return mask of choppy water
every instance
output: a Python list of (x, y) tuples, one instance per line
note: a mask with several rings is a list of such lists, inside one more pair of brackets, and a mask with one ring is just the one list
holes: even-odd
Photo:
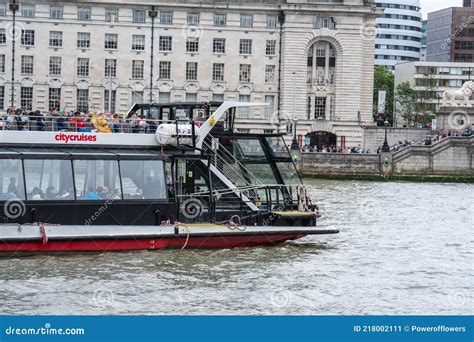
[(308, 181), (313, 197), (318, 198), (323, 216), (319, 226), (339, 228), (342, 233), (332, 236), (312, 236), (276, 247), (221, 250), (132, 252), (58, 256), (39, 256), (17, 259), (0, 259), (0, 313), (5, 314), (473, 314), (473, 242), (474, 184), (383, 183), (340, 181)]

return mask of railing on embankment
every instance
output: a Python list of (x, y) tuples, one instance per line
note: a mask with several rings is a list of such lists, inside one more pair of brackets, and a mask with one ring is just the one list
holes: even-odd
[(303, 152), (297, 157), (299, 170), (304, 175), (356, 176), (391, 176), (418, 175), (422, 176), (439, 175), (465, 176), (470, 177), (474, 176), (474, 136), (469, 137), (448, 137), (432, 145), (411, 145), (393, 153), (375, 154), (357, 154), (307, 153)]

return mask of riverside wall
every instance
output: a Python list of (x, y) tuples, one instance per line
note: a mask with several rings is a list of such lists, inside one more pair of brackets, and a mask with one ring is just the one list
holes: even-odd
[(296, 156), (298, 169), (305, 176), (383, 176), (387, 177), (408, 176), (451, 176), (474, 177), (474, 136), (469, 137), (449, 137), (430, 146), (420, 145), (408, 146), (396, 152), (382, 155), (376, 154), (343, 154), (321, 153), (300, 153)]

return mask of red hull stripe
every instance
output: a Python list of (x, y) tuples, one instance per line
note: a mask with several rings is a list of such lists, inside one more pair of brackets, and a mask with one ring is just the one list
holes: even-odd
[(19, 252), (23, 251), (32, 252), (49, 252), (72, 251), (108, 251), (131, 250), (150, 250), (168, 248), (229, 248), (259, 246), (272, 245), (281, 243), (288, 240), (293, 240), (306, 236), (303, 234), (291, 234), (287, 235), (270, 235), (248, 236), (238, 236), (226, 237), (222, 236), (216, 237), (190, 237), (187, 242), (185, 238), (171, 238), (153, 239), (131, 240), (93, 240), (71, 241), (50, 241), (45, 244), (43, 242), (5, 243), (0, 243), (0, 252)]

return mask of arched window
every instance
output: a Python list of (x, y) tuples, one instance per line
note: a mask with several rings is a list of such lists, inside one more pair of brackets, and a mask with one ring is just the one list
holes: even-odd
[(325, 41), (319, 41), (312, 45), (308, 52), (307, 62), (308, 70), (308, 83), (315, 85), (325, 85), (334, 84), (335, 80), (336, 55), (336, 51), (333, 45)]

